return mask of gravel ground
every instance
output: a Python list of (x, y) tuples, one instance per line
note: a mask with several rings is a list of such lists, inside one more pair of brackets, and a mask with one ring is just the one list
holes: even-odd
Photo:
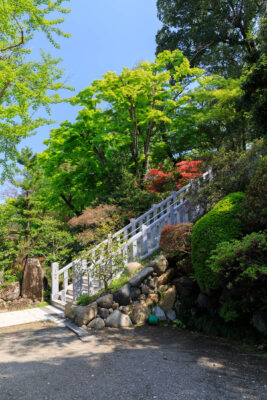
[(234, 399), (267, 400), (267, 360), (260, 357), (243, 355), (234, 350), (225, 342), (178, 329), (151, 327), (144, 327), (122, 330), (110, 329), (88, 336), (88, 342), (82, 342), (72, 332), (48, 322), (30, 324), (0, 329), (0, 400), (114, 400), (229, 400)]

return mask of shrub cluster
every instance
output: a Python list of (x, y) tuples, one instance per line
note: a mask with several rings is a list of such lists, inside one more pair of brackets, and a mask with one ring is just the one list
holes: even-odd
[(167, 256), (174, 257), (178, 255), (182, 255), (182, 256), (190, 254), (191, 248), (191, 235), (193, 228), (193, 223), (183, 223), (178, 225), (166, 225), (161, 232), (160, 239), (160, 245), (161, 249), (165, 252)]
[(192, 248), (191, 256), (196, 278), (202, 290), (209, 289), (215, 289), (218, 285), (218, 276), (211, 271), (207, 266), (207, 261), (211, 254), (211, 251), (216, 249), (216, 247), (219, 243), (241, 237), (244, 229), (244, 224), (238, 216), (240, 213), (244, 196), (243, 192), (237, 192), (228, 195), (217, 204), (213, 209), (201, 218), (195, 225), (192, 234), (191, 242)]

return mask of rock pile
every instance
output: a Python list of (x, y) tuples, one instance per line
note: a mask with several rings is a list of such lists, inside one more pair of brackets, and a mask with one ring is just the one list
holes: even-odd
[[(134, 324), (139, 325), (146, 323), (150, 313), (154, 314), (162, 321), (173, 321), (176, 317), (175, 305), (177, 296), (177, 289), (174, 283), (177, 278), (175, 269), (169, 267), (168, 262), (165, 256), (161, 255), (156, 259), (152, 261), (150, 265), (140, 271), (130, 279), (128, 283), (112, 294), (106, 294), (87, 306), (78, 306), (73, 303), (68, 303), (65, 307), (65, 315), (72, 320), (79, 326), (95, 329), (103, 329), (105, 326), (110, 327), (129, 327)], [(137, 266), (130, 265), (130, 269)], [(178, 282), (179, 283), (182, 287), (182, 283)]]

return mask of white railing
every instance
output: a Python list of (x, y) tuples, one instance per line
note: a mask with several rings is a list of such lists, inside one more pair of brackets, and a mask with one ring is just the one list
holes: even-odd
[[(126, 262), (145, 259), (159, 248), (160, 233), (165, 225), (176, 225), (189, 222), (194, 218), (194, 214), (184, 196), (189, 190), (194, 181), (191, 182), (178, 191), (171, 192), (171, 195), (160, 203), (152, 205), (151, 209), (142, 215), (135, 219), (131, 219), (129, 224), (114, 234), (97, 246), (90, 250), (91, 257), (97, 253), (97, 249), (104, 244), (108, 244), (109, 240), (119, 240), (123, 239), (124, 245), (119, 251), (123, 251), (126, 256)], [(75, 299), (83, 293), (83, 283), (84, 285), (83, 274), (88, 276), (86, 291), (93, 295), (93, 279), (90, 283), (90, 267), (86, 260), (77, 259), (60, 269), (57, 262), (52, 264), (52, 289), (51, 300), (61, 300), (64, 304), (66, 301), (66, 296), (69, 286), (70, 273), (72, 274), (73, 282), (73, 299)], [(210, 178), (212, 171), (207, 171), (200, 178), (205, 180)], [(63, 289), (59, 291), (59, 276), (63, 274)], [(97, 282), (96, 289), (100, 288), (102, 282)], [(194, 184), (198, 182), (199, 178), (195, 180)], [(101, 263), (101, 256), (97, 262)]]

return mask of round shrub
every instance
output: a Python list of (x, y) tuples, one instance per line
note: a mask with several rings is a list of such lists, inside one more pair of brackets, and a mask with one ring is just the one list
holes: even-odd
[(240, 192), (232, 193), (225, 197), (209, 212), (202, 217), (194, 226), (191, 238), (191, 256), (195, 274), (195, 276), (202, 290), (209, 289), (213, 289), (217, 288), (219, 280), (218, 276), (212, 272), (206, 263), (210, 256), (212, 251), (216, 248), (217, 244), (241, 237), (244, 229), (244, 224), (238, 215), (240, 214), (244, 193)]
[(166, 225), (161, 232), (160, 239), (160, 245), (161, 249), (165, 252), (167, 256), (172, 257), (179, 255), (183, 256), (190, 254), (191, 246), (190, 239), (193, 227), (193, 223), (182, 223), (178, 225)]

